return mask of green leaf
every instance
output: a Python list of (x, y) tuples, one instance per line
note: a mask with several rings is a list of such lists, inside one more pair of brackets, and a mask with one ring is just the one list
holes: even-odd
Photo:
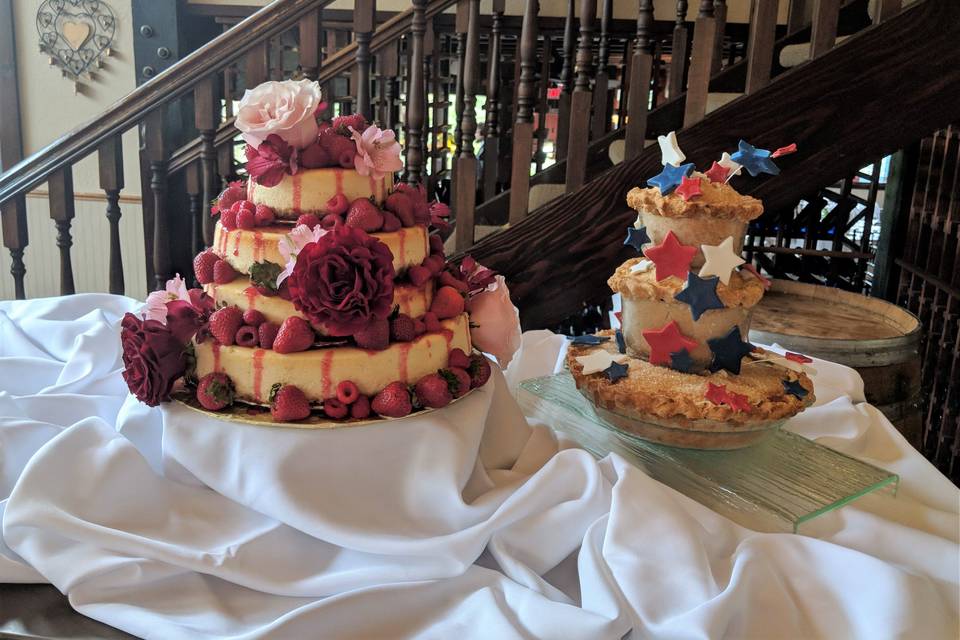
[(276, 281), (278, 276), (283, 269), (280, 265), (267, 261), (254, 263), (250, 268), (250, 279), (255, 285), (263, 287), (273, 291), (277, 291), (277, 286)]

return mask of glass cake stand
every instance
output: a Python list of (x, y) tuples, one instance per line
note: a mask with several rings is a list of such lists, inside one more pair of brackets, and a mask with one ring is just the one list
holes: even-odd
[(644, 470), (648, 475), (740, 524), (757, 530), (799, 532), (802, 524), (876, 490), (895, 495), (899, 479), (896, 475), (833, 450), (790, 432), (779, 429), (756, 445), (736, 450), (718, 451), (676, 448), (650, 442), (622, 431), (598, 415), (593, 405), (579, 393), (570, 374), (565, 372), (556, 375), (531, 379), (520, 383), (519, 402), (528, 416), (549, 425), (597, 457), (615, 452)]

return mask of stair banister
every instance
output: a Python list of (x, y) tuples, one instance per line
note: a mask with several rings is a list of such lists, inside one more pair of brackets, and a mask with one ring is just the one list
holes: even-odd
[(609, 119), (608, 105), (609, 93), (609, 80), (610, 76), (608, 67), (610, 44), (610, 23), (613, 11), (613, 0), (602, 0), (602, 9), (597, 63), (596, 67), (597, 71), (594, 88), (593, 99), (593, 111), (591, 125), (591, 139), (599, 138), (606, 132)]
[[(686, 95), (683, 126), (686, 127), (700, 121), (705, 116), (710, 82), (715, 38), (717, 37), (715, 19), (711, 17), (702, 16), (697, 18), (695, 23), (693, 43)], [(763, 2), (769, 0), (757, 0)]]
[(593, 36), (596, 13), (596, 0), (582, 0), (580, 7), (580, 29), (575, 72), (576, 78), (571, 99), (569, 134), (567, 153), (567, 169), (565, 179), (565, 188), (568, 193), (577, 189), (585, 182), (586, 158), (586, 142), (590, 136), (590, 115), (592, 103), (592, 96), (590, 82), (593, 69)]
[(562, 51), (562, 67), (559, 81), (562, 86), (558, 109), (558, 117), (556, 143), (556, 157), (558, 161), (564, 159), (567, 153), (571, 98), (573, 86), (574, 53), (576, 45), (574, 0), (567, 0)]
[(680, 95), (683, 91), (687, 57), (687, 46), (688, 34), (685, 24), (685, 19), (688, 8), (687, 0), (677, 0), (676, 19), (672, 39), (671, 59), (668, 73), (667, 86), (667, 96), (670, 100)]
[(534, 71), (536, 64), (536, 45), (538, 32), (537, 17), (539, 4), (537, 0), (526, 0), (524, 10), (519, 44), (520, 76), (515, 90), (517, 97), (517, 106), (512, 139), (511, 184), (509, 206), (509, 222), (513, 224), (520, 221), (526, 214), (528, 209), (533, 130), (533, 92)]
[(505, 0), (493, 0), (493, 13), (488, 52), (488, 74), (486, 90), (486, 116), (484, 128), (483, 165), (483, 179), (482, 186), (484, 200), (489, 199), (495, 195), (498, 181), (500, 142), (499, 120), (500, 102), (500, 67), (502, 20), (505, 7)]
[(653, 35), (654, 13), (653, 0), (639, 0), (636, 37), (630, 71), (631, 75), (628, 99), (628, 118), (625, 128), (625, 159), (633, 158), (643, 150), (646, 136), (650, 83), (652, 73), (654, 40)]
[(454, 209), (456, 218), (455, 241), (457, 249), (462, 251), (474, 243), (474, 212), (476, 205), (476, 161), (473, 144), (476, 131), (476, 95), (479, 60), (479, 0), (469, 0), (466, 48), (463, 60), (463, 110), (460, 129), (460, 150), (456, 162), (456, 183)]
[(424, 47), (424, 34), (426, 30), (425, 9), (427, 0), (413, 0), (413, 20), (411, 30), (411, 49), (406, 116), (406, 179), (409, 184), (416, 184), (422, 178), (424, 157), (423, 148), (423, 128), (425, 107), (424, 100), (424, 80), (423, 69)]
[(375, 0), (355, 0), (353, 16), (354, 40), (357, 46), (355, 59), (356, 67), (355, 111), (362, 114), (367, 120), (372, 120), (370, 87), (371, 79), (371, 50), (370, 45), (375, 26), (375, 19), (376, 5)]

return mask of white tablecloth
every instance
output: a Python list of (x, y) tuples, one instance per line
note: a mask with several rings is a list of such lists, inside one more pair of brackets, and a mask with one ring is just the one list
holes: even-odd
[(512, 397), (511, 386), (522, 379), (551, 372), (558, 365), (564, 339), (545, 332), (530, 332), (506, 377), (495, 371), (491, 384), (443, 411), (375, 426), (323, 432), (240, 426), (209, 419), (175, 405), (151, 410), (128, 397), (119, 370), (118, 319), (138, 303), (118, 296), (83, 295), (0, 305), (0, 582), (52, 582), (81, 613), (147, 638), (621, 638), (807, 638), (957, 638), (960, 571), (958, 491), (907, 444), (875, 409), (863, 404), (860, 381), (850, 369), (818, 362), (817, 405), (788, 424), (798, 432), (902, 475), (900, 495), (857, 502), (813, 523), (809, 535), (761, 534), (741, 527), (649, 478), (617, 456), (597, 461), (581, 450), (559, 446), (547, 427), (527, 424)]

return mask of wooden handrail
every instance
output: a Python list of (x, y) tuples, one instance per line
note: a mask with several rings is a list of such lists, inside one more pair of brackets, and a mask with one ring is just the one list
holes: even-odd
[(300, 18), (329, 4), (333, 0), (276, 0), (162, 72), (127, 95), (95, 118), (69, 132), (12, 167), (0, 177), (0, 204), (39, 185), (57, 171), (64, 169), (96, 150), (103, 140), (122, 133), (139, 123), (150, 112), (189, 91), (200, 80), (219, 70), (252, 48), (294, 26)]

